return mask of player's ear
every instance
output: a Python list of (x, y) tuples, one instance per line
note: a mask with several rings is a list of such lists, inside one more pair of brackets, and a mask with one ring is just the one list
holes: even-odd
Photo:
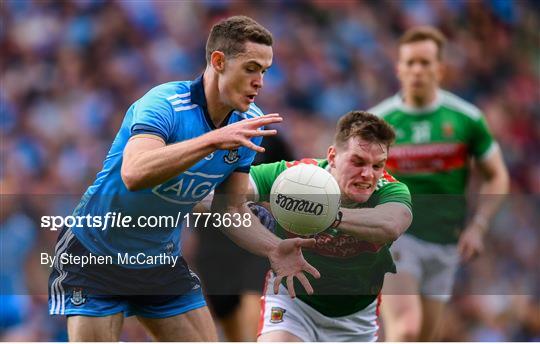
[(403, 81), (403, 76), (402, 78), (403, 72), (403, 67), (402, 62), (398, 60), (395, 64), (394, 67), (395, 74), (397, 79), (401, 82)]
[(335, 168), (336, 149), (335, 148), (332, 144), (331, 146), (329, 146), (327, 154), (327, 159), (331, 168)]
[(437, 80), (439, 83), (443, 79), (445, 74), (447, 70), (446, 65), (440, 61), (439, 62), (437, 68)]
[(219, 51), (215, 51), (211, 53), (210, 62), (212, 66), (217, 72), (221, 72), (224, 70), (225, 66), (225, 55), (223, 52)]

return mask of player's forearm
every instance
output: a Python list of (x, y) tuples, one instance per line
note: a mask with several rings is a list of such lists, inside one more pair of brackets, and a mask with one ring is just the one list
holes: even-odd
[(491, 220), (492, 220), (496, 213), (500, 208), (509, 190), (509, 178), (506, 169), (502, 169), (490, 178), (486, 179), (481, 183), (479, 191), (479, 199), (477, 209), (471, 221), (471, 225), (474, 225), (483, 231), (487, 231)]
[(132, 191), (155, 186), (164, 182), (182, 173), (216, 149), (215, 143), (211, 135), (207, 134), (193, 139), (139, 153), (137, 155), (124, 160), (121, 176), (127, 188)]
[(343, 216), (342, 220), (338, 227), (339, 230), (345, 233), (356, 237), (362, 240), (377, 244), (385, 244), (396, 240), (409, 226), (412, 220), (412, 216), (409, 210), (405, 206), (397, 205), (384, 204), (375, 208), (355, 209), (350, 209), (342, 208)]
[(270, 251), (277, 246), (277, 243), (280, 239), (263, 226), (258, 219), (247, 206), (243, 205), (237, 206), (231, 206), (226, 209), (220, 209), (219, 205), (219, 201), (213, 204), (214, 192), (212, 192), (204, 199), (193, 207), (193, 212), (202, 212), (217, 211), (223, 213), (237, 213), (241, 214), (241, 218), (244, 219), (244, 214), (248, 215), (252, 226), (243, 227), (237, 227), (228, 229), (224, 229), (224, 233), (239, 246), (255, 254), (262, 256), (267, 256)]
[(225, 234), (238, 245), (256, 255), (267, 257), (277, 246), (281, 239), (276, 236), (262, 225), (258, 219), (244, 203), (243, 205), (234, 207), (229, 207), (226, 212), (237, 213), (242, 213), (242, 219), (245, 213), (249, 214), (251, 222), (251, 226), (237, 227), (231, 228), (224, 230)]

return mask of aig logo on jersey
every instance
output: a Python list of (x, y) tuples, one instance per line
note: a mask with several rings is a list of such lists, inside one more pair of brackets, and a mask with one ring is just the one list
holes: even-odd
[(224, 156), (224, 161), (228, 164), (232, 164), (238, 161), (240, 157), (238, 153), (238, 149), (233, 149), (235, 150), (229, 150), (227, 155)]
[(279, 323), (283, 322), (283, 318), (284, 314), (286, 311), (285, 309), (278, 307), (272, 307), (271, 309), (270, 322), (273, 323)]
[(204, 198), (209, 192), (215, 188), (224, 175), (222, 174), (215, 175), (198, 172), (185, 171), (179, 178), (171, 180), (163, 184), (158, 185), (152, 189), (152, 192), (163, 199), (167, 201), (179, 204), (192, 204), (197, 202)]

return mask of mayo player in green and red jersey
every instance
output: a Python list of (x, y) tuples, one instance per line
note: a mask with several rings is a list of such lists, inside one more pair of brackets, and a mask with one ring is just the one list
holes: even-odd
[[(396, 144), (389, 156), (387, 166), (390, 172), (408, 186), (413, 196), (414, 219), (410, 228), (391, 248), (397, 268), (397, 275), (387, 275), (383, 295), (382, 314), (385, 326), (386, 341), (439, 341), (437, 331), (445, 303), (449, 300), (454, 280), (454, 276), (460, 260), (467, 261), (483, 250), (483, 237), (508, 188), (508, 175), (498, 146), (492, 137), (479, 109), (454, 95), (439, 88), (443, 67), (441, 61), (445, 38), (438, 30), (430, 27), (419, 27), (408, 30), (400, 40), (397, 73), (403, 91), (369, 110), (391, 124), (396, 131)], [(479, 193), (489, 197), (480, 197), (476, 211), (469, 222), (465, 221), (466, 205), (464, 195), (471, 166), (478, 171), (481, 179)]]
[[(326, 160), (304, 159), (298, 162), (288, 162), (284, 161), (252, 167), (250, 172), (251, 190), (257, 202), (267, 201), (273, 182), (281, 172), (299, 163), (311, 163), (326, 169), (336, 178), (341, 190), (341, 206), (342, 218), (325, 231), (315, 236), (316, 244), (314, 248), (304, 250), (305, 259), (320, 271), (322, 278), (311, 282), (315, 291), (313, 295), (300, 295), (296, 298), (290, 298), (280, 275), (268, 274), (263, 298), (258, 340), (263, 342), (272, 341), (331, 341), (335, 342), (350, 341), (364, 342), (377, 340), (378, 297), (386, 272), (396, 272), (388, 246), (408, 228), (412, 219), (410, 195), (406, 185), (396, 180), (385, 171), (388, 150), (395, 137), (395, 133), (387, 123), (373, 115), (362, 111), (351, 111), (340, 119), (333, 145), (329, 147)], [(277, 225), (274, 233), (283, 239), (294, 236)], [(295, 295), (293, 289), (289, 287), (289, 294)], [(298, 274), (299, 281), (307, 277)]]

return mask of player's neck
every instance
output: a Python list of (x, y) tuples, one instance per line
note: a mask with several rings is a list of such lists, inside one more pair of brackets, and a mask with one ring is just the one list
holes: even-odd
[(207, 104), (207, 110), (211, 120), (216, 128), (219, 128), (224, 120), (230, 112), (233, 109), (229, 106), (227, 106), (220, 101), (217, 80), (214, 76), (211, 71), (206, 70), (203, 76), (204, 91)]
[(428, 106), (432, 104), (436, 101), (437, 96), (437, 92), (435, 88), (434, 90), (423, 96), (416, 96), (412, 94), (404, 92), (403, 96), (403, 100), (406, 105), (413, 108), (423, 108)]

